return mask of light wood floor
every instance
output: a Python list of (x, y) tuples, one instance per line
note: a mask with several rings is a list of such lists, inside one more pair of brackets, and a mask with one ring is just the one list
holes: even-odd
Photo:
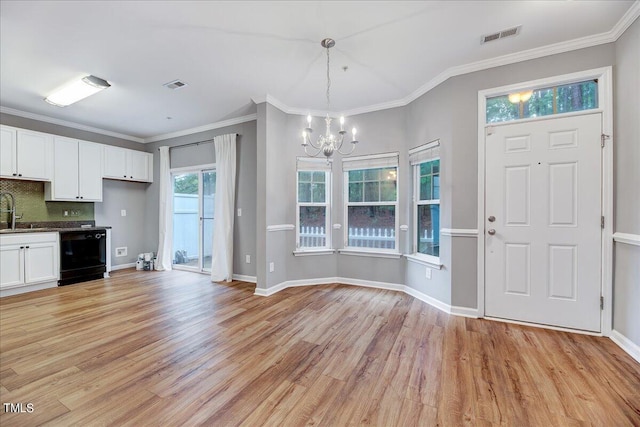
[(0, 299), (0, 402), (33, 403), (33, 413), (6, 413), (0, 406), (0, 426), (56, 425), (179, 426), (198, 425), (295, 426), (299, 425), (450, 426), (561, 426), (588, 425), (613, 426), (640, 425), (640, 366), (608, 339), (449, 316), (403, 293), (338, 285), (293, 288), (267, 298), (252, 296), (254, 285), (240, 282), (223, 285), (209, 283), (207, 276), (184, 272), (148, 272), (120, 271), (108, 279)]

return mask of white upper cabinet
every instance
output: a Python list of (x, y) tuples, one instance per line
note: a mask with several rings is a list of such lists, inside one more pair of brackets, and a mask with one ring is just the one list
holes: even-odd
[(0, 156), (2, 157), (0, 161), (0, 176), (4, 177), (17, 178), (28, 180), (40, 180), (47, 181), (51, 179), (53, 167), (53, 136), (48, 134), (21, 129), (12, 128), (7, 126), (1, 126), (0, 130), (1, 140)]
[(49, 201), (82, 201), (91, 202), (102, 201), (102, 145), (94, 143), (56, 136), (54, 140), (54, 174), (52, 182), (45, 184), (45, 199)]
[(153, 178), (152, 168), (153, 156), (149, 153), (112, 146), (104, 145), (104, 171), (103, 178), (112, 179), (147, 182), (152, 182)]

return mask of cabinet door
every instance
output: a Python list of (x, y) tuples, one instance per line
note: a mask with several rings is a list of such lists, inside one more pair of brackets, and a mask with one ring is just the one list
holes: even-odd
[(19, 129), (17, 132), (17, 171), (19, 177), (38, 180), (50, 180), (52, 172), (53, 143), (52, 136), (47, 134)]
[(78, 178), (80, 201), (102, 201), (102, 160), (103, 150), (102, 145), (84, 141), (78, 141), (79, 155), (79, 173)]
[(77, 200), (79, 195), (78, 190), (78, 140), (62, 137), (54, 137), (54, 164), (53, 189), (52, 200)]
[(130, 179), (138, 181), (150, 181), (149, 153), (148, 153), (131, 150), (129, 152), (129, 167)]
[(127, 170), (127, 149), (118, 147), (105, 145), (103, 154), (104, 156), (104, 166), (103, 177), (105, 178), (120, 179), (128, 179)]
[(47, 242), (45, 243), (31, 243), (26, 245), (24, 250), (25, 280), (25, 284), (58, 280), (59, 267), (58, 264), (58, 248), (56, 242)]
[(20, 245), (4, 245), (0, 247), (0, 288), (10, 288), (24, 285), (25, 281), (24, 272), (24, 263), (23, 250)]
[(0, 126), (0, 176), (17, 176), (16, 163), (16, 129), (11, 128), (4, 126)]

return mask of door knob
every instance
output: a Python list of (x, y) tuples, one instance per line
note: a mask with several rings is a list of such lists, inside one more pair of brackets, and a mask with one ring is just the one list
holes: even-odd
[(495, 235), (496, 231), (495, 229), (489, 229), (488, 232), (489, 235)]
[(492, 215), (488, 217), (488, 221), (490, 222), (494, 222), (495, 220), (495, 216)]

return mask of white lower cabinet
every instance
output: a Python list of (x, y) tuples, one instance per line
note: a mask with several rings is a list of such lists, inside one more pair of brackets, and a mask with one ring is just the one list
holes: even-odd
[(59, 233), (17, 233), (0, 236), (0, 296), (5, 296), (57, 286), (59, 275)]

